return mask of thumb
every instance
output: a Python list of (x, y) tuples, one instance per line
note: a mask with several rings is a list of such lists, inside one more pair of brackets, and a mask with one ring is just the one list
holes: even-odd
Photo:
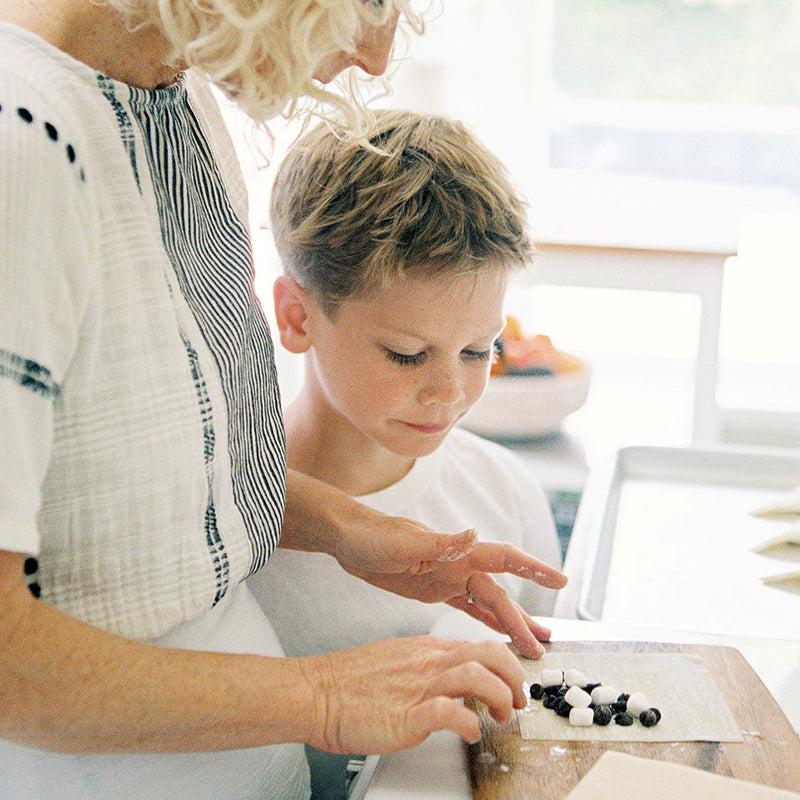
[(438, 534), (438, 541), (439, 553), (436, 560), (442, 562), (455, 561), (463, 557), (473, 550), (477, 543), (478, 539), (477, 532), (473, 529), (469, 529), (456, 534)]
[(410, 565), (405, 569), (406, 573), (417, 575), (428, 573), (436, 568), (437, 563), (446, 563), (458, 560), (473, 550), (477, 542), (477, 533), (473, 530), (467, 530), (457, 534), (439, 533), (422, 526), (417, 526), (413, 539), (413, 544), (409, 543), (412, 550), (406, 551), (412, 556)]

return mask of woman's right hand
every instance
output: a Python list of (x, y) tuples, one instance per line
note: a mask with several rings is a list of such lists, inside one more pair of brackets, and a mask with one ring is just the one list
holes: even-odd
[(467, 697), (484, 701), (495, 719), (502, 722), (508, 719), (513, 709), (526, 706), (521, 665), (506, 645), (498, 642), (462, 642), (417, 636), (380, 641), (360, 647), (297, 660), (313, 694), (306, 743), (328, 752), (384, 754), (414, 746), (438, 730), (452, 730), (470, 743), (481, 738), (478, 716), (458, 700)]

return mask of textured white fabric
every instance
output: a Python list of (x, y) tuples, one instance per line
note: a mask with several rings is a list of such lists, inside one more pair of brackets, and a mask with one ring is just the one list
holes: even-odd
[[(6, 800), (146, 800), (303, 800), (310, 795), (308, 768), (302, 744), (209, 753), (81, 756), (48, 753), (0, 742), (0, 797)], [(274, 656), (281, 655), (280, 646), (265, 617), (244, 583), (240, 583), (212, 610), (151, 643), (165, 647)]]
[(15, 26), (0, 24), (0, 463), (0, 548), (38, 555), (41, 599), (83, 620), (131, 638), (157, 637), (214, 606), (232, 586), (265, 563), (279, 536), (285, 488), (283, 428), (270, 334), (253, 292), (246, 196), (230, 140), (209, 89), (193, 76), (167, 89), (144, 91), (110, 80)]
[[(142, 91), (108, 79), (18, 27), (0, 24), (0, 548), (38, 556), (38, 570), (29, 578), (41, 587), (41, 600), (85, 621), (122, 635), (176, 647), (280, 655), (280, 647), (269, 623), (241, 580), (265, 562), (279, 537), (285, 488), (285, 457), (280, 403), (268, 328), (253, 293), (246, 195), (229, 138), (209, 89), (192, 76), (165, 90)], [(99, 797), (186, 800), (300, 799), (309, 795), (308, 771), (302, 745), (182, 755), (63, 756), (0, 743), (0, 796), (14, 800), (88, 800)]]
[[(456, 427), (433, 455), (418, 459), (410, 472), (398, 483), (382, 491), (358, 498), (361, 502), (384, 513), (414, 519), (441, 531), (457, 532), (474, 526), (483, 540), (506, 541), (555, 566), (560, 566), (560, 551), (547, 498), (539, 482), (526, 465), (505, 448)], [(266, 567), (247, 581), (272, 622), (287, 655), (298, 656), (338, 649), (390, 637), (427, 633), (438, 616), (451, 608), (444, 604), (426, 604), (384, 592), (344, 572), (332, 557), (320, 554), (278, 549)], [(531, 613), (550, 614), (555, 600), (555, 592), (509, 576), (497, 576), (519, 603)]]

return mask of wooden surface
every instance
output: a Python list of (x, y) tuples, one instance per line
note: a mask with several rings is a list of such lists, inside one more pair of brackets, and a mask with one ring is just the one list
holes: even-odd
[(743, 733), (744, 741), (733, 743), (703, 742), (625, 742), (547, 741), (521, 740), (515, 717), (504, 725), (497, 724), (482, 705), (469, 702), (480, 714), (483, 737), (479, 743), (467, 747), (474, 800), (520, 800), (525, 797), (540, 800), (563, 800), (606, 749), (616, 749), (636, 756), (683, 764), (715, 773), (775, 787), (800, 792), (800, 739), (772, 696), (738, 651), (733, 648), (699, 645), (644, 642), (560, 642), (547, 645), (549, 652), (586, 652), (689, 653), (699, 656), (710, 671)]

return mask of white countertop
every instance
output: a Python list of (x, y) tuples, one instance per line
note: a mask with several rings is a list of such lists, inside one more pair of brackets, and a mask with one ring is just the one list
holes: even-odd
[[(599, 641), (651, 641), (706, 644), (735, 647), (739, 650), (773, 695), (796, 730), (800, 728), (800, 641), (712, 635), (694, 632), (615, 625), (560, 618), (537, 618), (552, 629), (552, 641), (590, 640)], [(369, 758), (364, 776), (354, 786), (351, 800), (404, 800), (408, 798), (439, 800), (470, 800), (471, 792), (465, 749), (459, 737), (449, 732), (434, 734), (418, 747), (378, 759)], [(443, 616), (434, 627), (431, 634), (445, 638), (481, 640), (482, 639), (504, 639), (463, 614), (454, 611)]]

